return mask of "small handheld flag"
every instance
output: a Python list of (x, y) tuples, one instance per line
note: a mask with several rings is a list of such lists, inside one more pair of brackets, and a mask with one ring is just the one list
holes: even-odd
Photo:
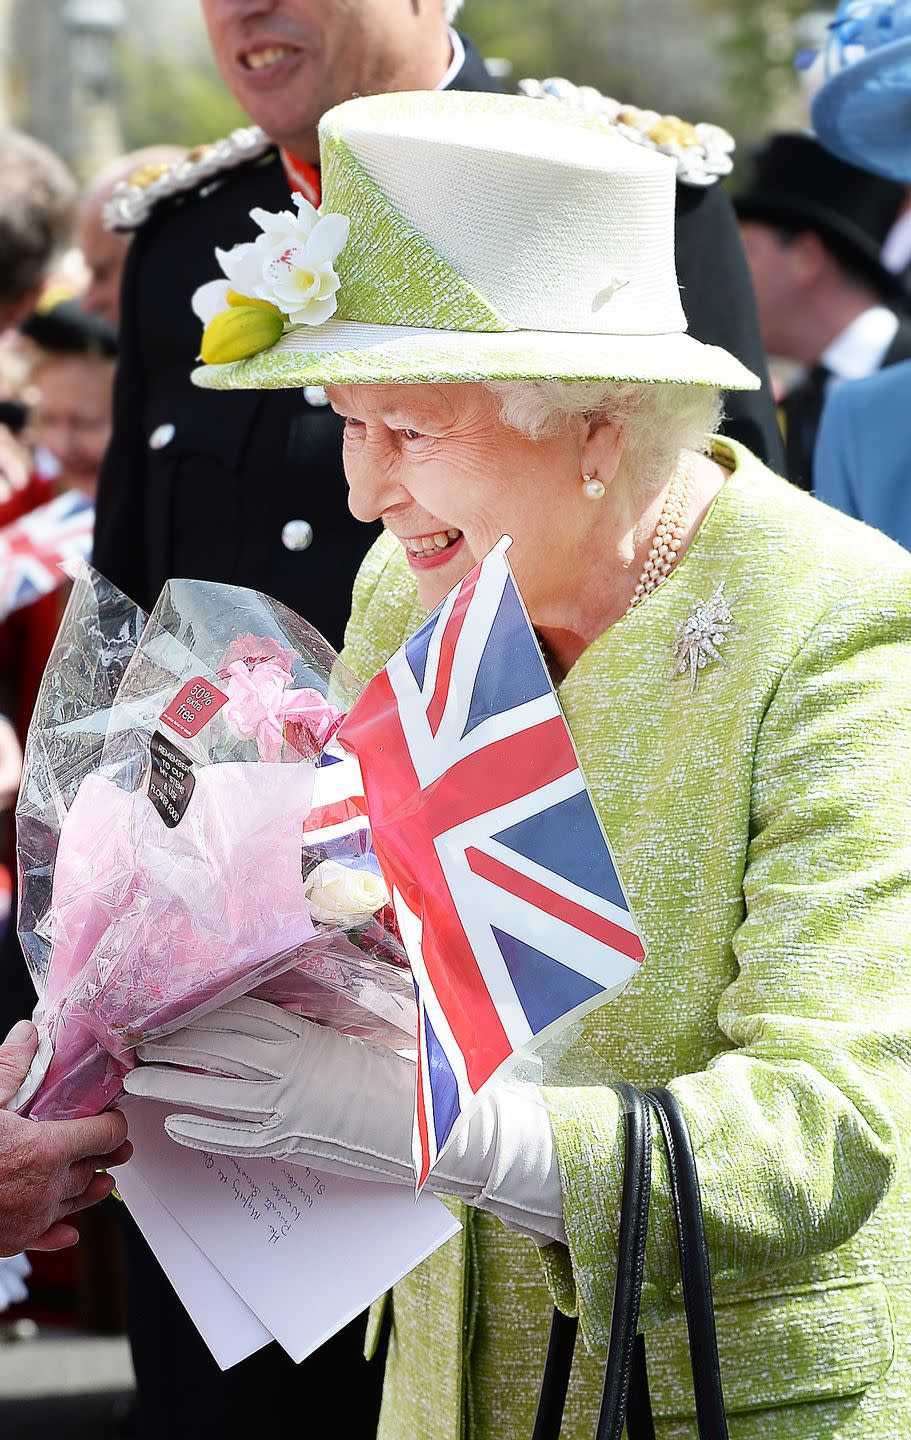
[(568, 1024), (619, 994), (644, 958), (643, 947), (536, 638), (508, 564), (505, 538), (451, 593), (369, 684), (338, 732), (337, 741), (360, 760), (375, 852), (392, 897), (415, 980), (419, 1016), (417, 1089), (413, 1151), (419, 1189), (454, 1134), (456, 1124), (491, 1080)]

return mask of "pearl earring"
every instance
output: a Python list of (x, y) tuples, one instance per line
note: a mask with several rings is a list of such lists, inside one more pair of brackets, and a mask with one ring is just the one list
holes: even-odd
[(582, 488), (586, 498), (593, 500), (599, 500), (603, 498), (606, 492), (604, 484), (599, 479), (586, 473), (583, 477), (583, 483)]

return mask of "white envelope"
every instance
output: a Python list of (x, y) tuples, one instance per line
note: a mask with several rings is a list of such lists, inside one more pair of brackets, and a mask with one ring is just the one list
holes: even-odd
[[(136, 1174), (267, 1330), (299, 1363), (462, 1228), (438, 1199), (426, 1193), (416, 1200), (411, 1187), (377, 1181), (344, 1179), (288, 1160), (234, 1158), (192, 1150), (172, 1142), (164, 1130), (164, 1119), (175, 1107), (133, 1098), (125, 1104), (135, 1156), (117, 1176)], [(197, 1269), (184, 1278), (182, 1299), (217, 1360), (226, 1344), (216, 1291)], [(153, 1223), (146, 1236), (166, 1270), (177, 1270), (173, 1227)]]

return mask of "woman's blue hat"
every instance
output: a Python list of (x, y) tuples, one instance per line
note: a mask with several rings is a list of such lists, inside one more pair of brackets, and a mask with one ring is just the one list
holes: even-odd
[(838, 157), (854, 165), (904, 183), (911, 183), (911, 0), (842, 0), (830, 25), (828, 38), (820, 58), (824, 79), (811, 104), (811, 120), (819, 142)]

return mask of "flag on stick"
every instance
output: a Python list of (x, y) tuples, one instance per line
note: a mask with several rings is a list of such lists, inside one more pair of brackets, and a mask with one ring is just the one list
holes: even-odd
[(537, 641), (506, 558), (507, 537), (447, 597), (366, 688), (338, 731), (337, 741), (360, 759), (375, 852), (389, 888), (415, 980), (419, 1022), (414, 1157), (419, 1189), (484, 1086), (569, 1023), (621, 992), (644, 957), (643, 947)]

